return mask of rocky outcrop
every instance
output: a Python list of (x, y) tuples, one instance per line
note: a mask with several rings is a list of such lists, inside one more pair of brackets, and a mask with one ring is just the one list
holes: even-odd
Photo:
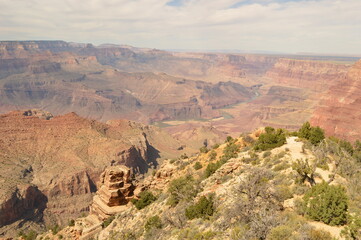
[(311, 124), (320, 126), (325, 129), (328, 135), (333, 135), (353, 141), (361, 138), (361, 116), (359, 111), (361, 104), (361, 61), (359, 61), (353, 65), (348, 72), (346, 77), (342, 81), (331, 87), (329, 91), (324, 96), (318, 107), (314, 112), (311, 120)]
[(90, 214), (96, 215), (100, 220), (104, 220), (109, 217), (122, 210), (123, 209), (118, 207), (128, 204), (129, 200), (133, 198), (134, 192), (135, 187), (132, 182), (131, 173), (130, 169), (124, 166), (114, 166), (106, 169), (102, 174), (100, 178), (101, 187), (99, 189), (93, 199), (93, 202), (90, 208)]

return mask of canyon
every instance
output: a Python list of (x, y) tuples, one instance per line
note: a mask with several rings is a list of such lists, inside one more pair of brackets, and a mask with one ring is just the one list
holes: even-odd
[(191, 126), (199, 131), (203, 126), (209, 129), (216, 128), (222, 136), (226, 134), (235, 135), (245, 131), (249, 132), (257, 127), (267, 125), (292, 129), (299, 127), (303, 122), (310, 120), (314, 112), (331, 87), (345, 79), (351, 66), (357, 61), (357, 57), (242, 54), (175, 52), (144, 48), (138, 48), (126, 45), (105, 44), (97, 46), (90, 44), (70, 43), (62, 41), (2, 41), (0, 45), (0, 113), (5, 113), (15, 109), (19, 110), (36, 108), (45, 110), (57, 115), (75, 112), (80, 116), (104, 122), (108, 120), (121, 118), (162, 127), (176, 136), (182, 134)]
[[(0, 46), (0, 119), (0, 236), (14, 235), (19, 229), (31, 229), (40, 230), (55, 224), (63, 225), (67, 222), (91, 211), (106, 218), (107, 214), (100, 208), (113, 192), (109, 178), (112, 174), (126, 176), (121, 183), (132, 187), (120, 190), (128, 197), (122, 203), (126, 204), (133, 195), (133, 186), (147, 174), (162, 165), (164, 159), (175, 159), (182, 155), (191, 155), (204, 146), (210, 147), (221, 142), (229, 135), (236, 137), (262, 126), (270, 126), (296, 130), (307, 120), (325, 129), (327, 134), (354, 141), (361, 138), (360, 119), (359, 115), (361, 78), (361, 61), (354, 57), (242, 54), (176, 52), (119, 45), (106, 44), (98, 46), (60, 41), (1, 41)], [(121, 173), (110, 172), (106, 170), (123, 165)], [(105, 199), (93, 201), (96, 194), (101, 195)], [(132, 177), (132, 181), (127, 176), (129, 167)]]

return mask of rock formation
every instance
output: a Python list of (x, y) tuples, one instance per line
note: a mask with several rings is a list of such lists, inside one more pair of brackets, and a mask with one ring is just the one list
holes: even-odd
[(135, 187), (132, 182), (131, 173), (130, 169), (124, 166), (114, 166), (106, 169), (102, 174), (100, 178), (101, 187), (99, 189), (93, 199), (93, 202), (90, 208), (90, 214), (98, 216), (102, 221), (118, 212), (122, 209), (120, 206), (126, 205), (129, 201), (134, 195), (134, 191)]

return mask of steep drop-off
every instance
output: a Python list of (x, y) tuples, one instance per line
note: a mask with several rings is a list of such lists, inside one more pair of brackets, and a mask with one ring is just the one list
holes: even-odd
[(349, 70), (343, 80), (331, 87), (315, 111), (311, 120), (312, 124), (320, 126), (325, 129), (327, 134), (333, 135), (351, 140), (361, 139), (361, 115), (360, 111), (361, 101), (361, 61), (357, 61)]
[(64, 223), (70, 219), (78, 216), (82, 212), (87, 211), (93, 194), (97, 189), (96, 184), (102, 171), (106, 166), (122, 164), (128, 166), (136, 173), (145, 173), (149, 167), (157, 167), (159, 158), (176, 156), (182, 153), (178, 150), (182, 144), (155, 127), (146, 126), (126, 120), (117, 120), (111, 121), (107, 124), (82, 118), (73, 113), (61, 116), (52, 117), (51, 114), (36, 110), (18, 111), (0, 115), (0, 194), (0, 233), (15, 231), (18, 227), (23, 226), (23, 221), (28, 220), (27, 225), (33, 221), (47, 224)]

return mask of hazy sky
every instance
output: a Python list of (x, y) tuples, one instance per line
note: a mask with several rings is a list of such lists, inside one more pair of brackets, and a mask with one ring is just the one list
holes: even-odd
[(361, 0), (0, 0), (0, 40), (60, 40), (98, 44), (105, 43), (127, 44), (140, 47), (147, 47), (163, 49), (227, 49), (276, 51), (293, 53), (300, 52), (331, 53), (361, 54)]

